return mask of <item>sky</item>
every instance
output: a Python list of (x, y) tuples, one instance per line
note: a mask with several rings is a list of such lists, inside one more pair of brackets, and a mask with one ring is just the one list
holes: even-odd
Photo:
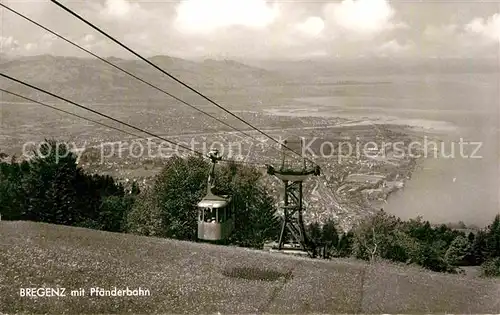
[[(469, 58), (498, 57), (500, 50), (500, 2), (471, 0), (439, 1), (390, 1), (382, 0), (304, 1), (228, 0), (141, 1), (135, 0), (61, 0), (62, 3), (145, 56), (164, 55), (187, 58), (283, 59), (352, 58), (376, 56), (390, 58)], [(48, 0), (0, 0), (4, 4), (100, 55), (127, 58), (131, 55)], [(0, 9), (0, 52), (9, 55), (32, 55), (47, 54), (73, 56), (83, 56), (77, 49), (4, 9)]]

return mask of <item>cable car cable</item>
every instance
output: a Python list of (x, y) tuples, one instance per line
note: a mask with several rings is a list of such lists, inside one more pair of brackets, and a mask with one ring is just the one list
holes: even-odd
[(116, 127), (108, 125), (103, 123), (83, 116), (64, 110), (33, 99), (16, 93), (11, 91), (10, 91), (0, 88), (0, 91), (6, 93), (10, 94), (23, 99), (42, 106), (73, 116), (102, 126), (108, 128), (116, 130), (138, 138), (139, 139), (145, 139), (145, 138), (141, 136)]
[[(48, 108), (54, 110), (88, 121), (104, 127), (112, 129), (135, 137), (139, 140), (144, 140), (149, 139), (143, 137), (139, 135), (116, 127), (112, 126), (106, 124), (83, 116), (64, 110), (30, 98), (11, 91), (0, 88), (0, 91), (23, 99), (31, 102)], [(229, 163), (242, 164), (263, 166), (265, 164), (254, 162), (234, 160), (224, 159), (220, 161), (222, 162)]]
[(145, 84), (171, 97), (189, 107), (201, 113), (206, 115), (230, 128), (243, 134), (257, 141), (257, 139), (246, 133), (232, 126), (220, 119), (190, 104), (185, 101), (145, 80), (122, 68), (109, 61), (104, 58), (77, 44), (63, 36), (55, 32), (26, 16), (12, 9), (1, 3), (0, 2), (0, 6), (23, 18), (48, 32), (57, 37), (74, 46), (98, 59), (107, 64), (121, 71)]
[(309, 159), (304, 157), (295, 151), (267, 134), (238, 116), (234, 114), (228, 110), (200, 92), (194, 88), (183, 82), (171, 74), (161, 68), (130, 48), (102, 30), (73, 11), (62, 4), (55, 0), (50, 0), (55, 4), (67, 12), (114, 42), (123, 48), (148, 64), (164, 74), (176, 82), (198, 95), (225, 112), (244, 123), (253, 129), (280, 145), (304, 159), (308, 161), (317, 166), (319, 166), (316, 163)]

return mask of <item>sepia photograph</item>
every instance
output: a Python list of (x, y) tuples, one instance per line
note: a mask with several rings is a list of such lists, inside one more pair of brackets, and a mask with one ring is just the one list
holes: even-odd
[(500, 0), (0, 0), (0, 314), (438, 314), (500, 314)]

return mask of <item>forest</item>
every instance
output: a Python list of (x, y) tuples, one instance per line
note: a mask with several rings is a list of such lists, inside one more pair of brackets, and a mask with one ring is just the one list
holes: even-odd
[[(86, 173), (77, 163), (77, 159), (64, 143), (49, 139), (30, 161), (17, 161), (16, 157), (0, 153), (0, 214), (2, 220), (23, 220), (89, 228), (107, 231), (192, 241), (197, 242), (197, 203), (206, 191), (209, 162), (199, 157), (173, 157), (166, 160), (163, 169), (156, 177), (152, 186), (141, 191), (136, 183), (126, 187), (110, 176)], [(418, 266), (437, 272), (461, 273), (464, 266), (481, 266), (481, 276), (491, 277), (500, 276), (500, 214), (492, 219), (492, 223), (484, 228), (468, 232), (445, 224), (435, 226), (419, 217), (404, 221), (382, 210), (374, 215), (360, 221), (354, 228), (347, 232), (340, 231), (332, 219), (322, 226), (314, 222), (306, 227), (317, 256), (326, 259), (351, 257), (368, 261), (383, 260)], [(230, 163), (221, 165), (216, 175), (219, 188), (237, 197), (235, 230), (225, 245), (262, 249), (265, 243), (277, 240), (280, 224), (275, 201), (260, 181), (262, 174), (256, 167)]]

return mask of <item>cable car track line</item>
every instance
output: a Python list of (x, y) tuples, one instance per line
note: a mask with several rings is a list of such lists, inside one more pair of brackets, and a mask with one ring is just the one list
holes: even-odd
[[(77, 44), (63, 36), (52, 30), (44, 26), (30, 18), (5, 5), (0, 2), (0, 6), (4, 8), (26, 20), (43, 29), (48, 32), (94, 57), (103, 62), (120, 71), (153, 88), (167, 95), (185, 105), (213, 119), (234, 130), (238, 133), (240, 133), (258, 142), (265, 143), (265, 142), (258, 139), (251, 135), (247, 132), (243, 131), (204, 111), (192, 105), (170, 93), (141, 78), (126, 70), (109, 61), (104, 58)], [(276, 150), (280, 150), (271, 145), (266, 144)], [(254, 128), (255, 130), (259, 131), (258, 129)], [(310, 160), (311, 163), (316, 164)], [(247, 131), (253, 131), (251, 129)]]
[[(30, 105), (33, 103), (70, 115), (102, 126), (108, 128), (136, 137), (135, 139), (131, 139), (132, 141), (143, 140), (149, 140), (156, 137), (150, 137), (146, 138), (141, 136), (113, 126), (108, 125), (98, 121), (76, 114), (53, 106), (33, 99), (19, 94), (17, 93), (0, 88), (0, 91), (5, 93), (10, 94), (28, 101), (30, 101), (25, 103), (20, 103), (26, 105)], [(263, 166), (264, 164), (262, 163), (246, 161), (232, 160), (224, 160), (224, 159), (220, 162), (252, 165), (256, 165)], [(91, 148), (95, 148), (97, 146), (91, 146)]]
[(159, 71), (181, 85), (209, 102), (233, 117), (237, 119), (263, 135), (271, 140), (304, 159), (308, 161), (314, 165), (318, 166), (316, 163), (309, 159), (304, 157), (287, 146), (281, 143), (277, 140), (267, 134), (243, 119), (236, 115), (231, 112), (210, 98), (206, 96), (194, 88), (183, 82), (171, 74), (161, 68), (157, 65), (153, 63), (149, 60), (133, 50), (93, 24), (82, 17), (67, 7), (55, 0), (50, 1), (55, 4), (68, 13), (78, 19), (103, 35), (126, 50), (145, 62)]
[(143, 129), (139, 128), (97, 111), (77, 103), (35, 86), (17, 79), (9, 76), (3, 73), (0, 73), (0, 77), (1, 76), (15, 82), (51, 96), (64, 101), (80, 108), (91, 112), (100, 116), (104, 117), (113, 121), (124, 125), (128, 127), (147, 134), (153, 137), (157, 138), (166, 142), (177, 146), (177, 147), (204, 157), (203, 154), (190, 148), (184, 146), (169, 140), (163, 137), (158, 136), (150, 132)]
[[(107, 128), (113, 129), (132, 136), (144, 139), (144, 138), (139, 135), (114, 127), (86, 117), (52, 106), (19, 94), (0, 88), (0, 91), (7, 93), (31, 102), (54, 110), (59, 111), (72, 116), (100, 125)], [(25, 104), (29, 104), (31, 103), (27, 103)]]

